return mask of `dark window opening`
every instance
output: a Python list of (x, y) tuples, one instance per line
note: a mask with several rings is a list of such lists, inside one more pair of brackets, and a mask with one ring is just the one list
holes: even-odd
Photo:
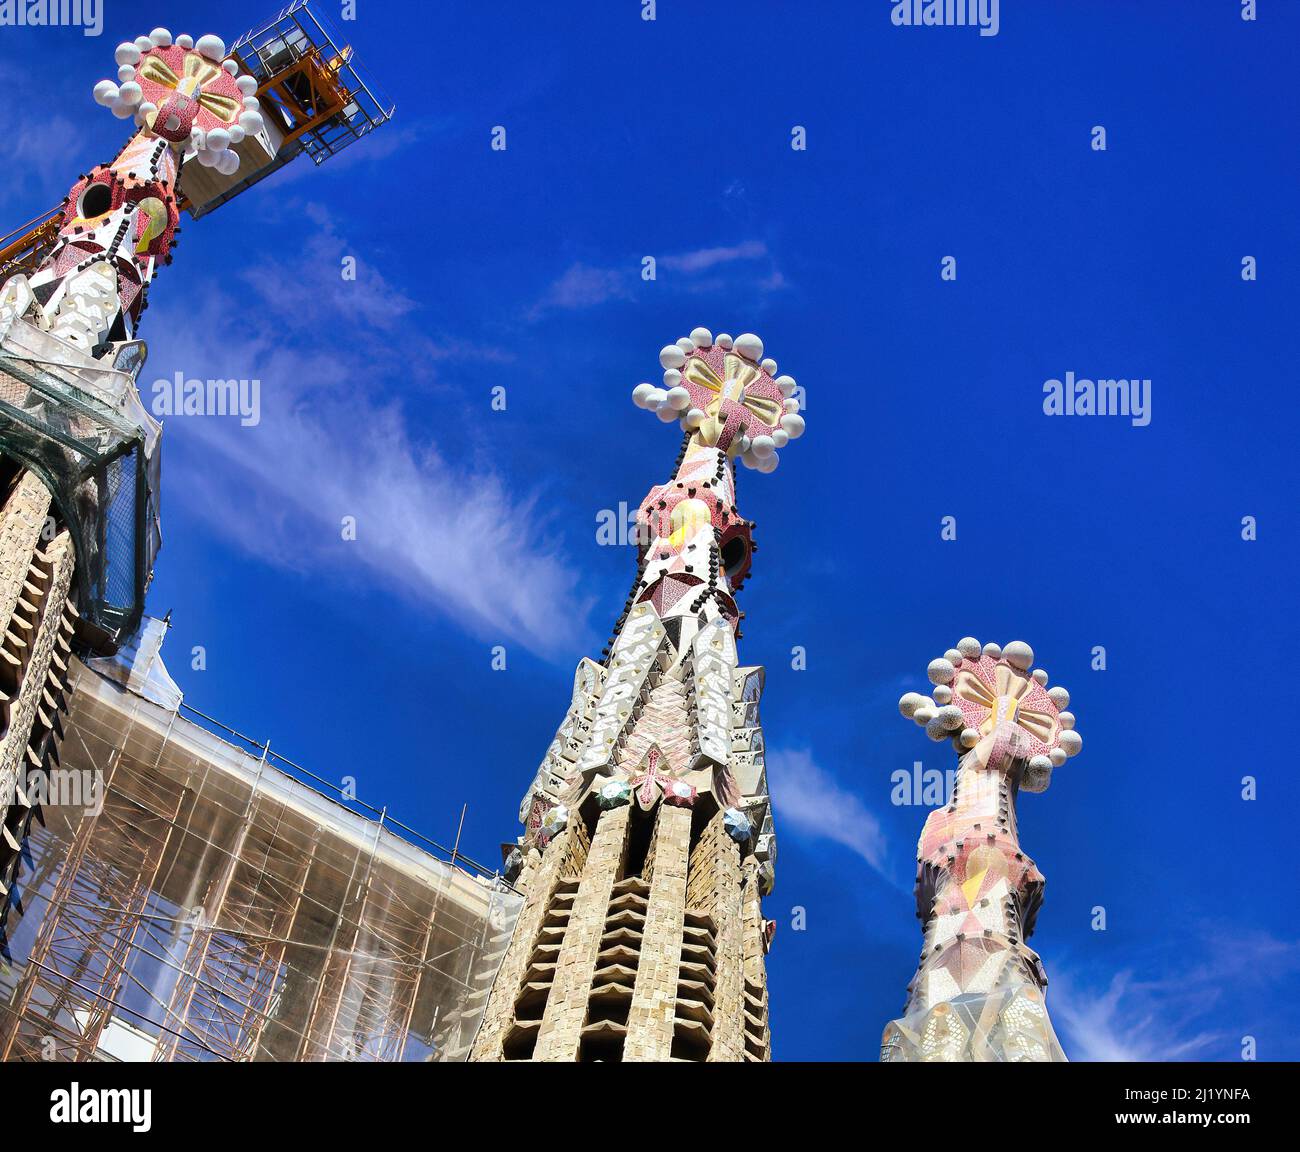
[(83, 219), (93, 219), (108, 213), (112, 207), (112, 192), (109, 186), (103, 183), (94, 183), (84, 189), (80, 199), (79, 214)]
[(721, 559), (724, 570), (728, 575), (732, 575), (743, 567), (748, 558), (749, 549), (746, 541), (742, 535), (735, 535), (723, 544), (721, 550)]
[(650, 816), (634, 806), (631, 815), (629, 833), (623, 874), (623, 878), (640, 877), (644, 871), (652, 836), (654, 820)]

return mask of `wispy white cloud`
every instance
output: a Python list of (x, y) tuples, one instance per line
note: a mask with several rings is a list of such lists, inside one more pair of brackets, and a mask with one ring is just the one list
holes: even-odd
[(1222, 1037), (1213, 1032), (1197, 1029), (1183, 1031), (1184, 1020), (1163, 1010), (1160, 997), (1151, 987), (1135, 981), (1130, 970), (1115, 973), (1105, 991), (1089, 992), (1076, 981), (1059, 974), (1052, 981), (1049, 1006), (1054, 1023), (1063, 1033), (1063, 1043), (1071, 1059), (1085, 1061), (1167, 1061), (1201, 1056)]
[(843, 788), (829, 773), (816, 763), (809, 749), (768, 749), (766, 755), (767, 768), (778, 824), (777, 833), (792, 833), (802, 838), (827, 840), (845, 847), (859, 856), (873, 868), (883, 873), (886, 845), (881, 824), (859, 797)]
[[(359, 577), (418, 598), (473, 634), (501, 641), (516, 641), (543, 655), (567, 652), (583, 640), (590, 601), (579, 596), (579, 580), (558, 546), (546, 542), (537, 508), (527, 493), (513, 492), (505, 478), (491, 470), (450, 468), (434, 444), (413, 443), (402, 408), (358, 396), (327, 399), (309, 389), (292, 396), (282, 386), (287, 373), (326, 367), (273, 355), (258, 368), (278, 385), (257, 427), (243, 428), (230, 420), (191, 421), (224, 475), (208, 475), (212, 488), (204, 502), (212, 519), (232, 540), (260, 559), (344, 581)], [(343, 517), (354, 518), (356, 541), (343, 540)]]
[[(597, 266), (582, 262), (574, 262), (556, 279), (530, 311), (530, 317), (535, 319), (549, 311), (586, 309), (616, 301), (633, 299), (640, 280), (641, 264), (639, 258), (629, 258), (624, 266)], [(759, 240), (747, 240), (728, 246), (715, 246), (667, 254), (657, 259), (657, 267), (681, 276), (680, 287), (687, 291), (715, 291), (719, 285), (701, 275), (729, 265), (743, 263), (755, 265), (748, 278), (760, 292), (776, 291), (787, 285), (765, 243)]]
[[(1103, 988), (1076, 966), (1055, 964), (1048, 1004), (1070, 1059), (1102, 1061), (1166, 1061), (1187, 1059), (1236, 1058), (1257, 1014), (1246, 1006), (1271, 989), (1286, 985), (1300, 968), (1300, 941), (1287, 941), (1256, 929), (1237, 931), (1222, 925), (1202, 927), (1185, 939), (1170, 941), (1113, 974)], [(1156, 974), (1143, 979), (1137, 972)], [(1223, 1022), (1236, 1018), (1235, 1027)]]
[(613, 300), (631, 298), (631, 285), (636, 273), (630, 265), (628, 269), (600, 268), (579, 262), (571, 265), (549, 288), (543, 298), (533, 310), (535, 315), (548, 310), (570, 310), (594, 307)]
[[(426, 376), (443, 348), (418, 333), (418, 304), (369, 271), (369, 282), (346, 283), (331, 271), (308, 291), (282, 291), (283, 284), (301, 284), (305, 267), (338, 267), (333, 225), (317, 212), (318, 231), (298, 263), (264, 263), (235, 291), (210, 290), (197, 310), (184, 311), (173, 296), (150, 317), (151, 363), (141, 384), (148, 404), (152, 379), (180, 369), (186, 378), (261, 380), (261, 422), (248, 428), (229, 418), (172, 418), (172, 436), (190, 436), (185, 458), (205, 463), (167, 486), (172, 499), (190, 500), (231, 541), (264, 562), (345, 584), (358, 578), (402, 594), (492, 642), (516, 642), (543, 656), (566, 656), (589, 640), (587, 621), (592, 605), (535, 495), (489, 463), (449, 464), (445, 445), (412, 432), (410, 382), (420, 360)], [(356, 541), (341, 538), (344, 516), (356, 518)], [(320, 347), (320, 332), (345, 331), (349, 337)], [(451, 426), (425, 419), (417, 426)], [(238, 335), (228, 335), (238, 315)]]
[(768, 255), (767, 247), (762, 241), (750, 240), (735, 245), (704, 248), (677, 254), (665, 256), (661, 262), (668, 269), (690, 273), (706, 270), (720, 264), (730, 263), (740, 260), (759, 260)]

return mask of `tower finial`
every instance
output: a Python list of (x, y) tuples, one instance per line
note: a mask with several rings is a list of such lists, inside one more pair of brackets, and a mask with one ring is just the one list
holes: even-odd
[(643, 382), (633, 392), (634, 404), (653, 412), (665, 423), (677, 421), (696, 444), (717, 448), (755, 470), (771, 473), (778, 465), (780, 450), (804, 433), (804, 423), (793, 377), (777, 375), (777, 361), (763, 356), (763, 340), (750, 332), (734, 338), (722, 333), (715, 338), (709, 330), (701, 327), (661, 350), (659, 358), (664, 371), (662, 388)]
[(121, 119), (133, 118), (143, 135), (181, 146), (193, 145), (196, 161), (229, 177), (239, 168), (240, 158), (235, 149), (247, 135), (257, 135), (264, 127), (257, 95), (258, 82), (252, 75), (241, 75), (238, 60), (226, 57), (226, 45), (217, 35), (203, 35), (196, 43), (188, 34), (175, 37), (166, 28), (156, 28), (148, 35), (117, 46), (118, 81), (102, 80), (94, 88), (94, 99)]
[(1001, 761), (1006, 753), (1026, 762), (1018, 787), (1033, 793), (1047, 790), (1052, 770), (1082, 750), (1082, 738), (1074, 729), (1074, 715), (1066, 710), (1070, 697), (1063, 687), (1046, 688), (1049, 674), (1041, 668), (1030, 670), (1034, 657), (1033, 649), (1022, 641), (1013, 641), (1004, 648), (992, 642), (981, 647), (975, 638), (967, 637), (928, 665), (927, 675), (935, 687), (930, 698), (910, 691), (899, 700), (900, 712), (923, 728), (933, 741), (950, 738), (959, 754), (973, 749), (982, 768), (1006, 770)]

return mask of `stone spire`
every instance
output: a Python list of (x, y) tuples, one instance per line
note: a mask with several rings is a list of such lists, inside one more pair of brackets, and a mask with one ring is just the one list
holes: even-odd
[(775, 852), (758, 709), (763, 670), (737, 663), (740, 612), (733, 597), (751, 570), (754, 526), (736, 506), (735, 462), (770, 473), (787, 443), (804, 432), (793, 378), (780, 376), (755, 335), (731, 337), (698, 330), (660, 352), (664, 387), (642, 384), (632, 393), (635, 404), (682, 428), (684, 439), (672, 479), (651, 489), (637, 513), (639, 560), (636, 578), (602, 662), (585, 659), (578, 666), (571, 705), (520, 808), (525, 829), (510, 865), (528, 899), (489, 1001), (473, 1058), (483, 1060), (765, 1060), (770, 1056), (764, 959), (774, 926), (760, 915), (760, 896), (771, 890)]
[(927, 668), (934, 690), (929, 698), (911, 691), (900, 699), (900, 710), (937, 741), (950, 739), (961, 757), (948, 805), (929, 814), (918, 845), (916, 902), (925, 940), (903, 1017), (886, 1025), (882, 1040), (881, 1061), (1061, 1061), (1065, 1058), (1048, 1018), (1045, 1002), (1047, 979), (1038, 955), (1026, 945), (1042, 900), (1044, 878), (1020, 847), (1015, 818), (1018, 791), (1042, 792), (1047, 789), (1053, 769), (1082, 749), (1065, 688), (1047, 689), (1047, 672), (1031, 668), (1035, 654), (1027, 644), (1016, 640), (1003, 648), (967, 637)]

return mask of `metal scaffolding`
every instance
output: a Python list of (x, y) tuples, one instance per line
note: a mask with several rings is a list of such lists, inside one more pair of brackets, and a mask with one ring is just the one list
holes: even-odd
[(398, 835), (390, 821), (347, 808), (276, 765), (268, 749), (242, 749), (198, 723), (198, 714), (162, 706), (77, 664), (58, 777), (29, 838), (30, 857), (4, 924), (5, 967), (0, 972), (0, 1057), (11, 1059), (108, 1060), (464, 1060), (523, 899), (502, 881), (458, 857), (455, 863)]

